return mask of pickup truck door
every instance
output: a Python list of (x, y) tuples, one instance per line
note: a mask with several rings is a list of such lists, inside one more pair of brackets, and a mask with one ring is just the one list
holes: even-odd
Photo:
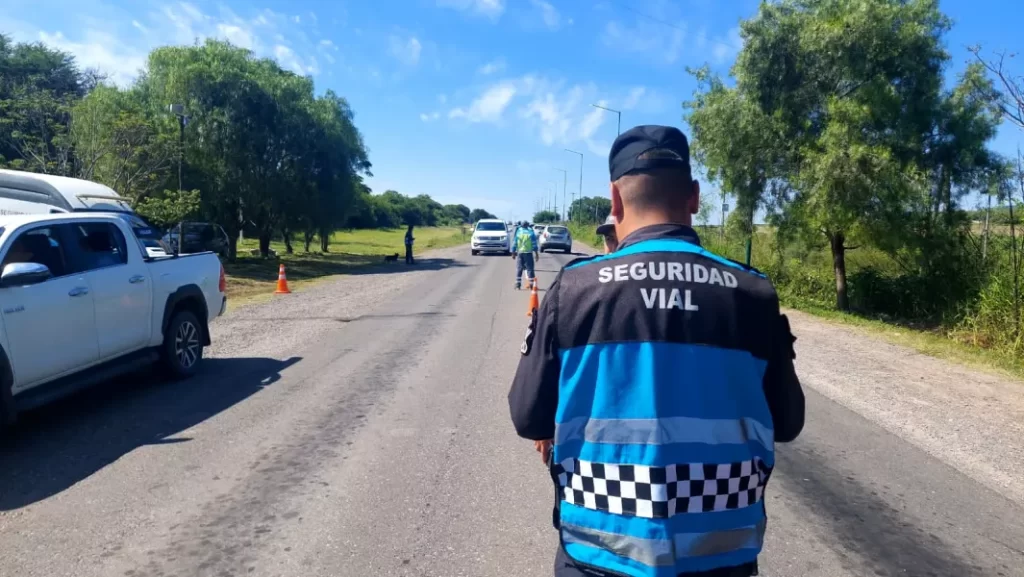
[(148, 267), (142, 259), (140, 246), (134, 237), (127, 238), (121, 227), (109, 221), (76, 221), (71, 226), (72, 245), (69, 250), (75, 270), (85, 275), (92, 289), (96, 315), (95, 326), (100, 360), (106, 360), (146, 347), (151, 339), (152, 307), (152, 290)]
[(69, 224), (33, 226), (20, 231), (1, 249), (3, 253), (0, 270), (8, 264), (18, 262), (33, 262), (46, 265), (54, 276), (43, 282), (25, 286), (0, 287), (0, 300), (5, 328), (8, 336), (9, 356), (15, 376), (13, 391), (16, 393), (66, 373), (94, 364), (98, 359), (93, 296), (85, 275), (74, 274), (68, 264), (67, 251)]

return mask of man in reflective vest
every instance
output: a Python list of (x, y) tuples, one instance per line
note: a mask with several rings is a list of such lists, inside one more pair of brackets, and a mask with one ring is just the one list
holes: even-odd
[(766, 527), (764, 492), (775, 463), (775, 443), (793, 441), (804, 427), (804, 397), (793, 366), (795, 340), (771, 282), (759, 271), (704, 250), (690, 223), (699, 206), (699, 185), (691, 176), (688, 141), (677, 128), (639, 125), (615, 140), (609, 158), (612, 209), (619, 245), (613, 253), (576, 260), (565, 266), (550, 286), (521, 346), (522, 356), (509, 396), (512, 419), (519, 436), (534, 440), (549, 466), (556, 493), (555, 525), (560, 534), (555, 576), (622, 575), (633, 577), (745, 577), (756, 575)]
[(538, 243), (535, 231), (525, 221), (517, 231), (513, 245), (513, 252), (516, 258), (516, 267), (515, 290), (521, 289), (521, 280), (524, 268), (531, 283), (535, 277), (535, 268), (534, 270), (535, 256), (539, 258), (539, 250)]

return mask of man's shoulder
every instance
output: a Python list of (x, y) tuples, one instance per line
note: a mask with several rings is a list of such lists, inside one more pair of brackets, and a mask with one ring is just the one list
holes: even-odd
[(605, 255), (594, 255), (579, 257), (577, 257), (567, 263), (562, 267), (562, 271), (581, 266), (604, 256)]
[(758, 269), (750, 265), (744, 263), (740, 261), (719, 255), (716, 255), (740, 269), (753, 275), (767, 280), (767, 275)]

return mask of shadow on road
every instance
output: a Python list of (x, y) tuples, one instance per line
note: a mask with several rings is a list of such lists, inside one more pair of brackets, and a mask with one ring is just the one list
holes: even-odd
[(397, 263), (384, 263), (379, 256), (376, 262), (368, 266), (353, 268), (344, 272), (351, 275), (366, 274), (399, 273), (414, 270), (443, 270), (453, 268), (462, 268), (474, 266), (451, 258), (414, 258), (414, 265), (407, 265), (404, 261), (404, 256), (401, 254)]
[(189, 442), (189, 438), (169, 438), (231, 407), (279, 380), (281, 371), (300, 361), (300, 356), (283, 361), (266, 358), (241, 358), (207, 359), (200, 375), (185, 381), (168, 383), (148, 372), (123, 377), (43, 408), (22, 414), (18, 425), (0, 439), (0, 511), (14, 510), (48, 498), (87, 478), (124, 455), (142, 446)]
[[(426, 317), (454, 317), (455, 315), (451, 313), (445, 313), (437, 311), (427, 311), (423, 312), (400, 314), (369, 314), (350, 317), (308, 316), (298, 317), (248, 316), (240, 320), (241, 323), (249, 324), (255, 321), (261, 321), (279, 323), (291, 323), (326, 320), (342, 323), (351, 323), (364, 320), (375, 319), (407, 318)], [(219, 325), (228, 325), (232, 323), (234, 319), (227, 318), (223, 318), (217, 321)]]
[(385, 262), (383, 256), (374, 256), (337, 253), (324, 254), (310, 254), (294, 255), (286, 260), (247, 258), (240, 258), (233, 262), (224, 262), (225, 273), (234, 278), (270, 283), (277, 280), (281, 261), (285, 264), (288, 281), (298, 281), (332, 275), (349, 274), (367, 274), (398, 273), (416, 269), (439, 270), (455, 267), (473, 266), (450, 258), (417, 258), (415, 266), (406, 265), (404, 261), (404, 253), (399, 254), (397, 262)]
[[(804, 482), (785, 480), (790, 493), (796, 495), (814, 515), (829, 524), (837, 542), (855, 555), (878, 576), (899, 575), (922, 576), (954, 575), (964, 577), (983, 577), (983, 570), (950, 550), (937, 536), (925, 533), (906, 518), (907, 512), (892, 508), (877, 492), (863, 485), (854, 477), (847, 475), (828, 467), (829, 456), (818, 454), (807, 445), (798, 442), (777, 451), (777, 466), (780, 470), (791, 471)], [(861, 570), (860, 565), (848, 569)]]

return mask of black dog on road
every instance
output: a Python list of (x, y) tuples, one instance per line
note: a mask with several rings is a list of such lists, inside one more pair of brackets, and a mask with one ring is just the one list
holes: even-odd
[(387, 263), (393, 262), (397, 262), (400, 253), (396, 253), (392, 255), (386, 255), (384, 258), (384, 262)]

